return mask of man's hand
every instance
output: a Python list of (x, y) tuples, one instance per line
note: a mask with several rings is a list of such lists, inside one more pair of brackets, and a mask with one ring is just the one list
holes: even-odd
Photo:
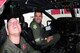
[(50, 36), (44, 39), (48, 42), (47, 43), (51, 41), (53, 38), (53, 36)]

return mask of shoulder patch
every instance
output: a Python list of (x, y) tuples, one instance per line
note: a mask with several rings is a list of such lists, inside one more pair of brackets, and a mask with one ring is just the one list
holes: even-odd
[(22, 44), (22, 48), (23, 50), (26, 49), (26, 44), (24, 44), (26, 43)]
[(37, 26), (35, 25), (33, 25), (33, 29), (37, 29)]

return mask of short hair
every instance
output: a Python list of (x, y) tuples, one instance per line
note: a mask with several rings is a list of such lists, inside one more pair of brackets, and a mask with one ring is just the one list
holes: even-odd
[(40, 9), (36, 9), (34, 13), (35, 16), (36, 12), (40, 12), (42, 15), (42, 10)]

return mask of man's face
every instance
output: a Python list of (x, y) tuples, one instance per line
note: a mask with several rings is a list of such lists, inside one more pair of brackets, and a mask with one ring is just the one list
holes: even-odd
[(34, 16), (34, 20), (38, 23), (41, 23), (42, 21), (42, 13), (40, 12), (36, 12)]
[(21, 27), (18, 20), (15, 18), (11, 18), (8, 23), (8, 34), (14, 34), (21, 33)]

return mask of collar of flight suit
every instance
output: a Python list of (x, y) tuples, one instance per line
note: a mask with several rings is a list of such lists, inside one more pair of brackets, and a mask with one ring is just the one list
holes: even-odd
[[(21, 49), (17, 47), (14, 43), (11, 42), (7, 36), (6, 44), (7, 43), (8, 44), (7, 47), (9, 44), (11, 50), (12, 49), (18, 51), (18, 49), (21, 53), (22, 49), (22, 46)], [(21, 36), (20, 42), (21, 42), (22, 37)], [(20, 43), (20, 47), (22, 44)]]
[(33, 21), (32, 22), (37, 24), (38, 26), (43, 27), (44, 27), (44, 25), (40, 23), (41, 24), (37, 23), (33, 18)]

